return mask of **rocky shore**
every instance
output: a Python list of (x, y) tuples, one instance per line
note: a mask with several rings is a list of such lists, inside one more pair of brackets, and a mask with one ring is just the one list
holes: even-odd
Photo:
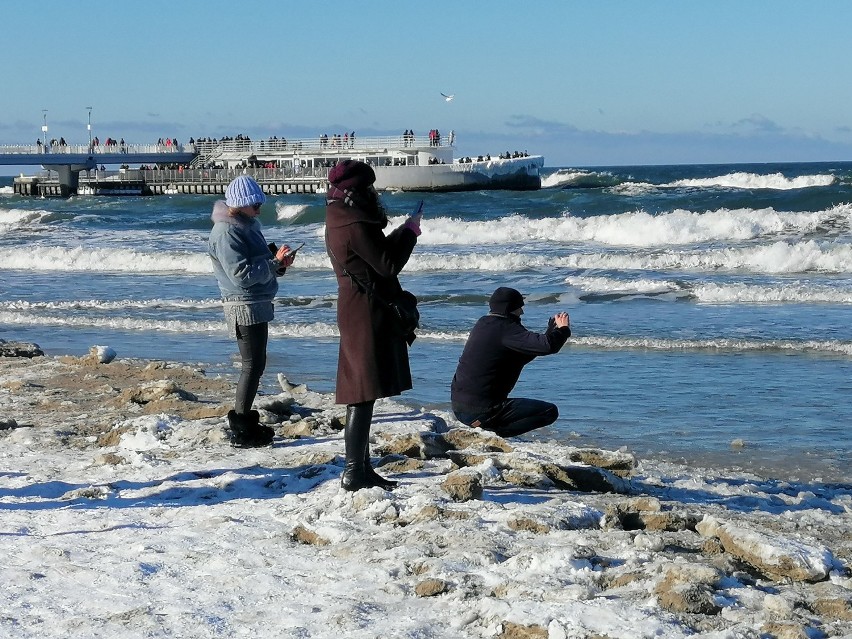
[(713, 471), (638, 460), (630, 453), (501, 439), (487, 432), (460, 426), (449, 414), (417, 410), (396, 401), (378, 402), (371, 450), (381, 472), (401, 482), (392, 493), (376, 488), (349, 494), (341, 489), (343, 407), (278, 373), (280, 392), (259, 397), (255, 406), (277, 434), (273, 447), (249, 450), (230, 449), (223, 430), (234, 382), (179, 363), (117, 360), (112, 349), (94, 347), (87, 357), (45, 357), (33, 345), (0, 344), (0, 575), (0, 635), (20, 637), (116, 636), (127, 637), (489, 637), (520, 638), (694, 636), (803, 638), (852, 636), (852, 484), (776, 482), (749, 475), (721, 476)]

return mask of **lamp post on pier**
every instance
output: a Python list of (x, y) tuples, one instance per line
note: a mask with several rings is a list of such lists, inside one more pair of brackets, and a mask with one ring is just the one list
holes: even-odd
[(46, 136), (48, 131), (48, 128), (46, 119), (47, 109), (42, 109), (43, 115), (43, 124), (42, 128), (43, 138), (43, 144), (46, 152), (47, 148), (47, 140)]
[(92, 153), (92, 136), (91, 117), (92, 107), (87, 105), (88, 115), (88, 125), (87, 125), (89, 141), (89, 152)]

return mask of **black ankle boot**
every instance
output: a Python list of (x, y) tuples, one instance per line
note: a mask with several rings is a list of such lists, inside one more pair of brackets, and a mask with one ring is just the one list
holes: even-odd
[(246, 414), (240, 414), (231, 409), (227, 416), (230, 428), (229, 440), (232, 446), (240, 448), (263, 447), (271, 444), (274, 436), (274, 430), (267, 426), (259, 424), (259, 415), (257, 411), (251, 411)]

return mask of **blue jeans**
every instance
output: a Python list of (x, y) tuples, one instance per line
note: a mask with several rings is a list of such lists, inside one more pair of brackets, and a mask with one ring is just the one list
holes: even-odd
[(476, 412), (469, 412), (460, 407), (453, 406), (453, 411), (457, 419), (466, 425), (483, 428), (503, 437), (511, 437), (520, 435), (541, 427), (552, 424), (558, 417), (558, 409), (554, 404), (539, 400), (519, 398), (508, 399), (484, 411)]

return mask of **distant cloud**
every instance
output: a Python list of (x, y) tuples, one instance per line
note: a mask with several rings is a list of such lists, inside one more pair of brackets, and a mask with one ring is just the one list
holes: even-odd
[(750, 131), (761, 133), (777, 134), (786, 132), (784, 128), (768, 118), (759, 114), (753, 114), (752, 116), (740, 120), (732, 125), (731, 129), (737, 131), (737, 130)]
[(0, 122), (0, 131), (17, 131), (26, 130), (35, 127), (40, 131), (41, 122), (36, 123), (34, 122), (27, 122), (19, 120), (12, 123)]
[(542, 119), (533, 115), (517, 114), (505, 120), (503, 133), (457, 131), (458, 154), (475, 156), (480, 154), (527, 149), (532, 154), (545, 155), (546, 166), (596, 166), (664, 164), (811, 161), (829, 161), (849, 157), (852, 153), (852, 143), (827, 140), (812, 132), (786, 129), (768, 118), (756, 113), (735, 123), (718, 123), (701, 131), (659, 132), (646, 130), (634, 131), (610, 131), (582, 129), (571, 123)]
[(517, 129), (526, 129), (541, 135), (570, 132), (573, 133), (579, 132), (578, 128), (568, 123), (544, 120), (531, 115), (512, 115), (505, 123), (507, 127)]

